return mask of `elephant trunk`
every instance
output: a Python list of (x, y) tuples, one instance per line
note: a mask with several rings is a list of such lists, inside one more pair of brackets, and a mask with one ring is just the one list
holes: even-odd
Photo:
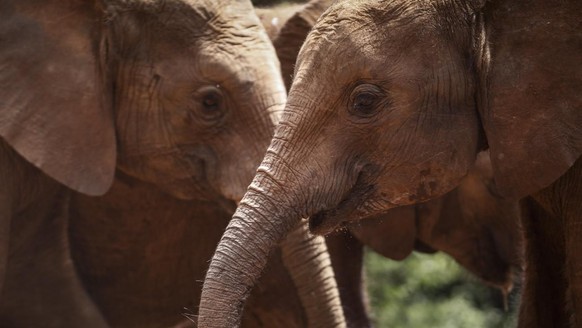
[(295, 215), (296, 212), (278, 204), (265, 194), (266, 189), (269, 193), (278, 188), (278, 183), (265, 173), (259, 173), (255, 178), (249, 189), (241, 201), (219, 244), (211, 262), (205, 279), (200, 302), (198, 323), (199, 327), (212, 328), (239, 327), (244, 303), (266, 265), (270, 252), (278, 242), (300, 222), (301, 216)]
[[(314, 328), (345, 327), (345, 319), (339, 293), (326, 242), (323, 237), (309, 234), (307, 220), (303, 220), (284, 240), (281, 245), (284, 263), (291, 274), (294, 283), (306, 312), (308, 326)], [(320, 311), (321, 304), (328, 306), (328, 310)]]
[[(299, 224), (301, 218), (335, 207), (354, 184), (358, 176), (357, 170), (347, 169), (342, 160), (340, 166), (335, 162), (320, 161), (313, 153), (328, 154), (330, 149), (321, 148), (315, 149), (322, 142), (314, 142), (307, 145), (298, 141), (310, 133), (309, 129), (319, 130), (319, 125), (297, 125), (303, 120), (315, 120), (296, 109), (304, 106), (306, 100), (299, 96), (292, 102), (292, 90), (286, 107), (266, 155), (258, 169), (254, 179), (240, 203), (218, 246), (211, 263), (203, 287), (199, 312), (199, 327), (211, 328), (236, 327), (240, 322), (244, 302), (255, 284), (266, 264), (271, 250), (294, 228)], [(333, 312), (334, 306), (322, 303), (320, 309)], [(323, 324), (327, 327), (338, 327), (332, 322)], [(304, 261), (313, 266), (312, 258), (305, 258)], [(346, 325), (342, 314), (339, 326)], [(320, 124), (324, 124), (326, 120), (321, 120)], [(318, 288), (328, 288), (323, 285)], [(306, 304), (306, 310), (310, 310)]]
[[(207, 273), (202, 292), (199, 313), (199, 327), (212, 328), (237, 327), (240, 323), (243, 306), (245, 301), (267, 263), (271, 250), (300, 223), (301, 218), (319, 210), (320, 203), (311, 200), (319, 198), (320, 192), (313, 180), (306, 176), (300, 177), (295, 170), (291, 170), (279, 154), (286, 151), (288, 144), (275, 137), (253, 181), (239, 205), (218, 246)], [(309, 320), (320, 320), (317, 310), (332, 312), (324, 315), (329, 321), (320, 324), (326, 327), (337, 327), (346, 326), (340, 304), (322, 303), (327, 301), (339, 302), (339, 294), (331, 271), (326, 275), (314, 271), (301, 273), (302, 268), (298, 261), (302, 261), (307, 265), (325, 267), (325, 261), (317, 263), (322, 251), (328, 254), (325, 248), (307, 251), (304, 249), (315, 246), (313, 241), (305, 241), (308, 229), (304, 226), (299, 228), (304, 240), (292, 242), (297, 246), (291, 246), (290, 240), (298, 240), (292, 237), (283, 245), (287, 263), (300, 293), (310, 289), (317, 290), (316, 296), (319, 302), (319, 308), (313, 304), (313, 299), (309, 300), (300, 294)], [(311, 283), (304, 274), (312, 274), (318, 278), (312, 277)], [(303, 188), (305, 183), (312, 184), (313, 188)], [(308, 256), (302, 258), (301, 248)], [(324, 284), (317, 284), (316, 279), (322, 280)], [(279, 132), (285, 128), (279, 125)], [(308, 282), (298, 282), (304, 278)], [(307, 285), (298, 286), (302, 283)], [(307, 190), (311, 192), (300, 192)]]

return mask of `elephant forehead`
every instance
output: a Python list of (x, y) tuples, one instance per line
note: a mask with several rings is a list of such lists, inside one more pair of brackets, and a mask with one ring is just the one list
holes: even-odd
[[(248, 37), (256, 37), (257, 31), (261, 31), (260, 22), (254, 13), (252, 5), (246, 1), (232, 1), (228, 2), (219, 0), (199, 0), (195, 1), (185, 0), (168, 2), (162, 1), (127, 1), (113, 0), (108, 2), (107, 11), (107, 21), (111, 22), (122, 17), (131, 17), (136, 18), (133, 29), (154, 28), (160, 33), (160, 28), (171, 33), (171, 39), (180, 39), (181, 42), (207, 38), (227, 37), (235, 34), (237, 39)], [(264, 40), (269, 41), (265, 33)], [(126, 28), (133, 27), (125, 25)]]
[[(299, 54), (296, 69), (295, 76), (300, 77), (302, 70), (310, 71), (319, 66), (335, 66), (325, 71), (332, 73), (336, 76), (346, 74), (352, 78), (355, 72), (361, 78), (372, 77), (379, 67), (386, 68), (397, 65), (404, 53), (409, 57), (423, 57), (423, 49), (429, 50), (438, 41), (434, 10), (405, 1), (392, 1), (379, 3), (377, 8), (368, 2), (359, 1), (351, 2), (338, 2), (318, 21), (309, 35)], [(342, 61), (334, 61), (329, 58), (342, 58)]]
[(314, 41), (325, 40), (336, 42), (351, 36), (360, 36), (353, 41), (365, 42), (369, 40), (362, 40), (362, 35), (373, 35), (381, 30), (385, 31), (394, 28), (405, 27), (410, 30), (420, 27), (424, 30), (434, 30), (437, 25), (436, 21), (438, 17), (435, 6), (426, 1), (419, 1), (397, 0), (392, 1), (374, 0), (370, 1), (362, 0), (340, 0), (332, 5), (320, 18), (314, 26), (310, 34), (309, 39)]
[[(385, 60), (380, 56), (381, 52), (379, 45), (381, 43), (374, 41), (372, 36), (362, 29), (342, 33), (340, 28), (334, 27), (332, 31), (325, 32), (326, 35), (319, 34), (321, 30), (317, 31), (309, 36), (298, 56), (295, 74), (294, 75), (296, 84), (300, 80), (309, 80), (307, 81), (322, 79), (328, 81), (351, 81), (354, 77), (363, 78), (370, 78), (374, 66)], [(342, 58), (342, 60), (334, 60), (331, 58)], [(332, 75), (332, 80), (327, 76)]]
[(337, 6), (331, 7), (329, 11), (325, 13), (315, 25), (308, 36), (304, 45), (302, 51), (316, 51), (347, 46), (361, 48), (365, 48), (371, 46), (369, 34), (366, 28), (369, 24), (363, 18), (359, 16), (357, 8), (352, 8), (354, 5), (350, 3), (344, 3)]

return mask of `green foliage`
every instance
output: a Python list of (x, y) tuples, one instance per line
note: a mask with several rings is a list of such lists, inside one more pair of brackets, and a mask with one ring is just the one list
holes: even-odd
[(504, 311), (504, 301), (500, 291), (486, 286), (465, 272), (454, 260), (443, 254), (426, 255), (414, 253), (402, 262), (391, 261), (370, 251), (366, 255), (367, 283), (375, 325), (380, 328), (386, 327), (393, 328), (426, 328), (508, 328), (517, 326), (515, 311), (517, 306), (514, 293), (510, 297), (509, 311)]

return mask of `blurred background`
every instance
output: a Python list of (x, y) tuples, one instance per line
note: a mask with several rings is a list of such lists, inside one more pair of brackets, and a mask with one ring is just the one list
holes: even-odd
[(373, 319), (377, 327), (403, 328), (408, 327), (422, 328), (426, 327), (435, 328), (503, 328), (516, 327), (517, 312), (519, 300), (517, 285), (509, 295), (505, 306), (504, 297), (500, 290), (486, 286), (476, 278), (467, 272), (448, 256), (442, 253), (430, 254), (421, 254), (414, 252), (405, 260), (400, 262), (389, 260), (371, 251), (367, 251), (365, 259), (368, 291)]

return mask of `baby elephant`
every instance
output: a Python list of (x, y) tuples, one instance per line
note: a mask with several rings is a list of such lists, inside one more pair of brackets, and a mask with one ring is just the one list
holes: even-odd
[[(181, 321), (190, 326), (196, 322), (201, 283), (212, 255), (243, 191), (248, 184), (272, 135), (278, 107), (284, 100), (282, 92), (258, 98), (252, 96), (268, 87), (281, 91), (280, 75), (272, 76), (270, 69), (278, 66), (275, 53), (257, 22), (248, 6), (230, 2), (208, 3), (202, 9), (205, 15), (192, 17), (190, 21), (197, 28), (190, 36), (191, 44), (182, 39), (175, 40), (177, 46), (187, 46), (192, 53), (192, 63), (182, 61), (172, 62), (171, 53), (163, 53), (168, 66), (192, 74), (193, 84), (198, 85), (196, 73), (203, 73), (202, 79), (218, 82), (202, 89), (217, 97), (206, 97), (202, 113), (194, 112), (190, 119), (191, 127), (183, 133), (192, 140), (176, 153), (186, 155), (182, 173), (171, 166), (166, 167), (165, 174), (192, 174), (198, 179), (191, 179), (189, 186), (200, 192), (185, 197), (172, 188), (122, 168), (118, 169), (111, 189), (101, 198), (75, 194), (71, 202), (71, 251), (80, 275), (88, 291), (112, 327), (169, 327)], [(270, 257), (269, 264), (247, 306), (242, 322), (243, 327), (285, 327), (292, 328), (310, 326), (317, 322), (328, 328), (343, 321), (340, 302), (324, 240), (320, 237), (307, 236), (305, 227), (286, 240)], [(174, 152), (154, 152), (161, 163)], [(147, 138), (156, 139), (156, 130), (149, 130)], [(143, 158), (136, 158), (135, 163), (148, 164)], [(327, 311), (326, 296), (333, 308)], [(201, 118), (196, 114), (207, 114), (211, 117)], [(184, 319), (182, 312), (194, 321)], [(182, 30), (170, 30), (179, 35)], [(248, 62), (248, 58), (255, 58), (256, 62)], [(189, 163), (196, 158), (200, 163)]]
[[(511, 289), (514, 276), (521, 268), (521, 236), (519, 228), (519, 207), (517, 202), (503, 199), (495, 191), (491, 162), (488, 152), (480, 152), (474, 166), (456, 189), (442, 197), (422, 204), (394, 209), (366, 220), (350, 224), (344, 229), (334, 232), (326, 238), (339, 288), (346, 318), (350, 327), (366, 327), (371, 324), (366, 312), (364, 294), (362, 288), (363, 246), (367, 246), (386, 257), (395, 260), (403, 260), (414, 250), (425, 252), (442, 251), (450, 255), (467, 269), (485, 282), (506, 292)], [(332, 3), (327, 0), (315, 0), (300, 9), (284, 23), (274, 36), (274, 44), (279, 57), (286, 85), (290, 86), (296, 57), (304, 41), (316, 20)], [(271, 20), (266, 20), (262, 23), (268, 26)], [(263, 16), (269, 17), (267, 10)]]
[[(67, 231), (72, 190), (91, 196), (102, 195), (110, 189), (115, 178), (155, 187), (159, 192), (183, 201), (198, 200), (230, 205), (242, 197), (271, 138), (277, 115), (285, 101), (285, 92), (275, 52), (249, 1), (209, 0), (148, 1), (144, 0), (2, 0), (0, 4), (0, 186), (0, 287), (0, 326), (21, 327), (67, 327), (108, 327), (81, 285), (71, 261)], [(126, 262), (129, 268), (124, 274), (132, 282), (142, 273), (137, 262)], [(101, 233), (110, 246), (119, 246), (106, 230), (91, 230), (91, 234)], [(162, 247), (141, 249), (149, 256), (157, 256)], [(122, 238), (125, 243), (147, 237), (127, 234)], [(85, 246), (97, 252), (107, 249), (93, 244)], [(211, 217), (216, 211), (212, 208), (198, 214)], [(118, 249), (113, 249), (109, 257), (119, 260)], [(192, 274), (189, 286), (200, 285)], [(195, 295), (179, 295), (180, 301), (185, 297), (195, 301)], [(215, 229), (222, 229), (226, 222), (220, 220)], [(71, 221), (71, 228), (77, 228), (81, 221)], [(168, 299), (178, 299), (170, 290)], [(99, 280), (106, 285), (112, 281)]]

